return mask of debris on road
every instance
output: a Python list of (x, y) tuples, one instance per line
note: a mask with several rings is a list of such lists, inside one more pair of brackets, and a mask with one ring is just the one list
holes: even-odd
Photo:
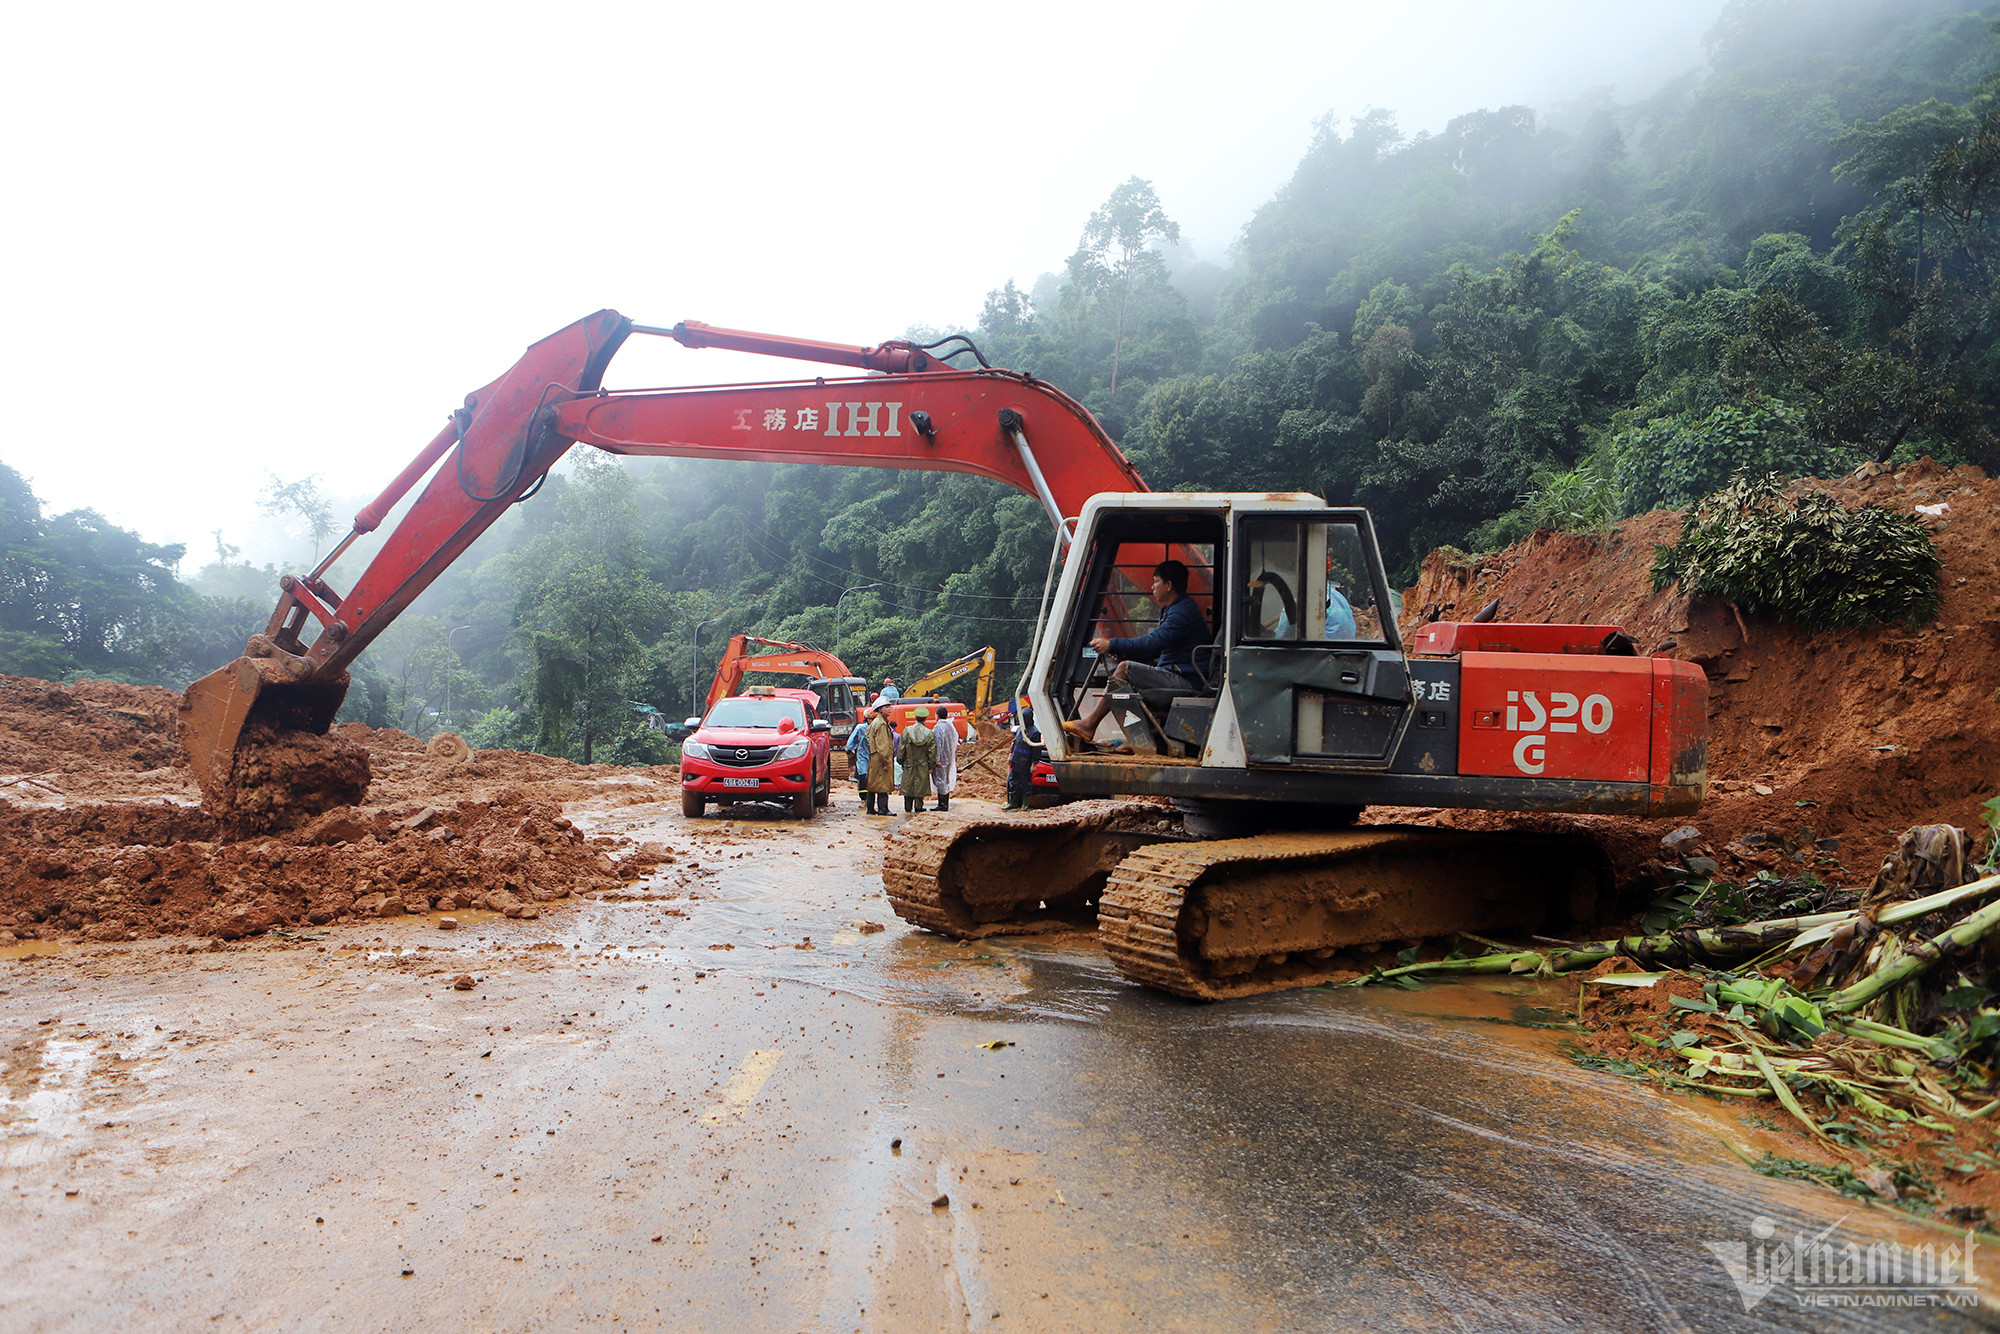
[(633, 800), (677, 796), (670, 771), (582, 765), (532, 754), (480, 751), (470, 763), (439, 764), (407, 733), (348, 724), (335, 728), (334, 737), (374, 775), (372, 804), (337, 804), (276, 833), (237, 837), (241, 811), (219, 820), (196, 805), (197, 793), (172, 739), (176, 696), (165, 690), (96, 681), (63, 685), (0, 675), (0, 748), (61, 785), (10, 787), (0, 799), (0, 845), (20, 852), (0, 862), (0, 927), (19, 940), (127, 941), (165, 934), (196, 933), (229, 940), (276, 930), (367, 918), (481, 909), (532, 920), (550, 900), (620, 887), (675, 859), (658, 843), (618, 860), (616, 839), (589, 840), (561, 813), (563, 801), (631, 788)]
[[(1739, 885), (1687, 870), (1664, 923), (1649, 917), (1649, 933), (1595, 942), (1516, 950), (1490, 944), (1484, 952), (1380, 968), (1361, 982), (1415, 986), (1421, 977), (1584, 972), (1575, 996), (1576, 1060), (1591, 1068), (1649, 1080), (1671, 1090), (1754, 1104), (1767, 1099), (1801, 1136), (1801, 1150), (1835, 1161), (1830, 1168), (1779, 1156), (1752, 1162), (1759, 1170), (1820, 1181), (1849, 1194), (1983, 1229), (2000, 1220), (2000, 1192), (1990, 1172), (2000, 1154), (2000, 909), (2000, 873), (1994, 869), (1997, 818), (1980, 865), (1962, 829), (1924, 825), (1906, 831), (1870, 886), (1858, 892), (1833, 890), (1811, 877), (1764, 877)], [(1747, 914), (1773, 906), (1809, 911), (1754, 921)]]

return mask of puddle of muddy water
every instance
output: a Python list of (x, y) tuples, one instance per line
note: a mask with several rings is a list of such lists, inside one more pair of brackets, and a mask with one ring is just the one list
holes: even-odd
[(38, 955), (54, 954), (73, 949), (73, 945), (61, 942), (35, 940), (18, 942), (0, 946), (0, 959), (15, 959)]

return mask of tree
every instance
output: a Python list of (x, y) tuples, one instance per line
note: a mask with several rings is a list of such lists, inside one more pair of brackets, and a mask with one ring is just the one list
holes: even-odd
[(1019, 290), (1013, 280), (1009, 278), (1002, 288), (988, 291), (979, 321), (981, 329), (1005, 335), (1025, 333), (1032, 328), (1034, 321), (1034, 306), (1029, 295)]
[(483, 713), (491, 701), (491, 693), (479, 677), (465, 669), (440, 617), (404, 614), (370, 649), (372, 657), (387, 668), (383, 701), (391, 724), (420, 738), (428, 738), (438, 727), (452, 727), (452, 720), (471, 711)]
[(320, 484), (320, 474), (314, 474), (289, 483), (267, 469), (267, 484), (259, 498), (260, 511), (268, 515), (279, 516), (292, 515), (313, 538), (315, 561), (324, 542), (336, 529), (331, 499), (326, 496)]
[(1878, 202), (1841, 222), (1839, 255), (1848, 265), (1863, 296), (1875, 306), (1876, 324), (1886, 346), (1860, 371), (1884, 401), (1886, 419), (1876, 457), (1886, 459), (1913, 429), (1960, 441), (1978, 462), (1994, 461), (1994, 428), (2000, 407), (1991, 385), (2000, 357), (2000, 183), (2000, 107), (1988, 95), (1983, 108), (1949, 106), (1933, 98), (1856, 126), (1838, 141), (1846, 155), (1834, 169), (1841, 179), (1869, 189)]
[(1150, 284), (1169, 287), (1165, 259), (1156, 247), (1159, 242), (1179, 243), (1180, 226), (1167, 217), (1151, 183), (1135, 175), (1115, 189), (1102, 207), (1091, 213), (1080, 245), (1069, 261), (1070, 281), (1079, 293), (1109, 301), (1115, 311), (1109, 389), (1116, 392), (1128, 313), (1135, 290)]
[(179, 582), (175, 570), (185, 550), (180, 545), (154, 544), (86, 509), (44, 518), (40, 503), (19, 473), (0, 463), (0, 672), (59, 679), (79, 674), (178, 687), (240, 654), (247, 636), (264, 625), (270, 607), (201, 596)]
[(577, 749), (584, 763), (592, 763), (598, 745), (632, 730), (636, 721), (629, 707), (634, 679), (644, 670), (644, 646), (657, 635), (667, 604), (661, 590), (646, 573), (635, 533), (638, 517), (630, 479), (622, 466), (604, 455), (580, 454), (544, 509), (548, 525), (511, 556), (517, 592), (515, 630), (531, 662), (527, 703), (533, 712), (537, 750), (559, 755)]

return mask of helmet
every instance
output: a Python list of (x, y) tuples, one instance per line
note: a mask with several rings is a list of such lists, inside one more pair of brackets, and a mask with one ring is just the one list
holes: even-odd
[(893, 677), (885, 676), (883, 679), (883, 685), (894, 685)]
[(927, 707), (921, 705), (912, 710), (912, 716), (918, 719), (923, 719), (929, 717), (929, 711)]

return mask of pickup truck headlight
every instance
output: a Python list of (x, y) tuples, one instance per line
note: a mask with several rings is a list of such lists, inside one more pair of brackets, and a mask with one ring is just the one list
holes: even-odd
[(712, 759), (708, 746), (702, 743), (690, 740), (682, 742), (681, 751), (683, 759), (708, 760)]
[(775, 758), (779, 760), (793, 760), (804, 756), (810, 751), (810, 739), (802, 739), (787, 746), (778, 752)]

